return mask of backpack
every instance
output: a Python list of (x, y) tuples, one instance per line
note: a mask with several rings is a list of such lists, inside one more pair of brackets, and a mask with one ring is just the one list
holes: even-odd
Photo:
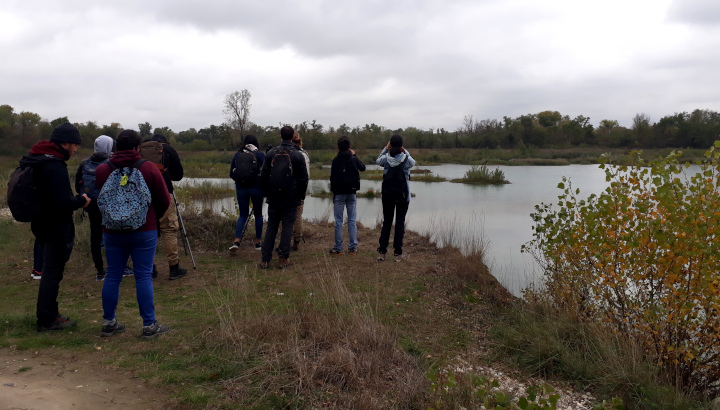
[(272, 160), (269, 180), (270, 182), (270, 191), (277, 196), (281, 196), (289, 192), (293, 187), (295, 180), (293, 173), (292, 159), (291, 156), (295, 151), (292, 149), (278, 148)]
[(259, 172), (260, 174), (259, 162), (254, 153), (242, 150), (241, 149), (233, 165), (231, 174), (234, 181), (244, 188), (249, 188), (255, 186), (259, 180)]
[(137, 161), (129, 167), (117, 168), (113, 163), (108, 163), (113, 170), (100, 191), (97, 201), (102, 217), (103, 226), (111, 230), (133, 231), (141, 227), (145, 224), (148, 210), (151, 203), (151, 194), (142, 174), (138, 168), (147, 160), (142, 159)]
[(7, 196), (7, 200), (8, 206), (14, 219), (19, 222), (32, 222), (40, 213), (40, 201), (38, 197), (38, 191), (34, 175), (35, 167), (45, 162), (53, 160), (58, 158), (52, 155), (45, 154), (45, 157), (32, 165), (28, 165), (17, 167), (11, 175), (8, 183)]
[(101, 189), (97, 186), (96, 177), (96, 170), (99, 165), (108, 161), (107, 159), (101, 162), (92, 161), (88, 159), (82, 163), (81, 191), (82, 194), (86, 194), (90, 199), (97, 199)]
[(352, 157), (347, 157), (342, 165), (342, 170), (331, 182), (331, 191), (335, 193), (340, 192), (345, 192), (356, 193), (360, 188), (360, 177), (358, 169), (353, 162)]
[(139, 151), (142, 158), (149, 161), (154, 163), (157, 166), (161, 173), (165, 173), (167, 169), (166, 170), (165, 163), (165, 155), (163, 151), (163, 144), (157, 141), (151, 140), (141, 144)]
[(389, 167), (383, 176), (383, 180), (381, 190), (383, 196), (388, 195), (399, 198), (407, 199), (408, 193), (408, 186), (404, 170), (404, 159), (400, 164), (394, 167)]

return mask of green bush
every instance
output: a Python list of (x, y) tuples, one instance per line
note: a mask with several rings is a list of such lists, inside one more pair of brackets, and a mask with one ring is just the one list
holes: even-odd
[(472, 166), (471, 169), (466, 172), (464, 177), (459, 179), (454, 179), (450, 182), (458, 182), (472, 184), (497, 185), (510, 183), (505, 178), (504, 172), (498, 168), (491, 172), (488, 167), (484, 165), (480, 166)]
[(645, 165), (638, 152), (632, 166), (601, 165), (610, 184), (603, 193), (583, 199), (567, 178), (557, 186), (562, 190), (556, 210), (546, 204), (538, 205), (534, 214), (534, 239), (522, 248), (531, 253), (542, 266), (544, 287), (528, 291), (526, 296), (545, 303), (582, 321), (604, 324), (608, 330), (637, 342), (668, 380), (688, 391), (715, 397), (720, 391), (720, 348), (717, 337), (720, 332), (720, 209), (720, 140), (706, 154), (707, 160), (696, 175), (686, 175), (683, 166), (678, 163), (679, 152)]

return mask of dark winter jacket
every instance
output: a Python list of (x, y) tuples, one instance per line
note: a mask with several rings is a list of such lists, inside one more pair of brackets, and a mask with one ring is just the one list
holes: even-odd
[(330, 178), (331, 186), (330, 188), (334, 195), (347, 194), (355, 194), (360, 188), (360, 179), (359, 172), (365, 171), (366, 167), (359, 158), (349, 151), (339, 152), (332, 162)]
[[(144, 231), (157, 230), (157, 222), (160, 216), (164, 214), (168, 208), (171, 200), (164, 178), (154, 163), (146, 160), (139, 168), (150, 191), (151, 195), (151, 205), (148, 210), (145, 224), (136, 231)], [(139, 151), (135, 150), (116, 151), (109, 161), (118, 168), (130, 166), (141, 159)], [(96, 171), (96, 180), (99, 187), (104, 185), (113, 170), (110, 165), (106, 163), (99, 166)], [(108, 230), (103, 227), (103, 232), (118, 232)]]
[[(29, 152), (20, 162), (20, 166), (27, 166), (38, 165), (34, 170), (34, 174), (40, 203), (40, 212), (38, 216), (31, 224), (31, 228), (34, 235), (43, 241), (62, 243), (72, 247), (75, 235), (73, 219), (73, 211), (83, 207), (87, 201), (81, 196), (73, 195), (66, 163), (70, 156), (68, 151), (51, 141), (41, 141), (34, 145)], [(57, 159), (47, 160), (47, 154)]]
[[(304, 156), (298, 150), (291, 142), (283, 140), (280, 146), (273, 148), (267, 154), (261, 172), (261, 188), (269, 206), (278, 207), (295, 207), (300, 205), (305, 198), (308, 182), (308, 175)], [(272, 163), (275, 156), (281, 150), (292, 150), (291, 159), (292, 168), (294, 179), (292, 188), (287, 193), (280, 197), (273, 194), (270, 178)]]
[(180, 181), (184, 175), (184, 171), (177, 151), (167, 143), (167, 139), (154, 136), (152, 140), (160, 142), (163, 144), (164, 165), (167, 170), (162, 175), (169, 193), (171, 194), (174, 192), (172, 181)]

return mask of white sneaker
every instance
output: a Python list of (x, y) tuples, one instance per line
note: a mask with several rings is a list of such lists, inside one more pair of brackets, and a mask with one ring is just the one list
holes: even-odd
[(233, 242), (232, 246), (230, 247), (229, 248), (230, 251), (235, 251), (239, 249), (239, 242)]

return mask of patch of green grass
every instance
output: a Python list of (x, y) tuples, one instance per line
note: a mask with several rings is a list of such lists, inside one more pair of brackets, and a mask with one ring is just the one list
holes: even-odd
[(21, 373), (26, 372), (32, 370), (32, 367), (20, 367), (22, 368), (18, 369), (18, 373)]
[(511, 183), (505, 179), (504, 172), (498, 168), (491, 172), (488, 167), (484, 165), (480, 166), (472, 166), (471, 169), (466, 172), (463, 178), (450, 180), (451, 182), (455, 182), (471, 184), (486, 185), (497, 185)]

